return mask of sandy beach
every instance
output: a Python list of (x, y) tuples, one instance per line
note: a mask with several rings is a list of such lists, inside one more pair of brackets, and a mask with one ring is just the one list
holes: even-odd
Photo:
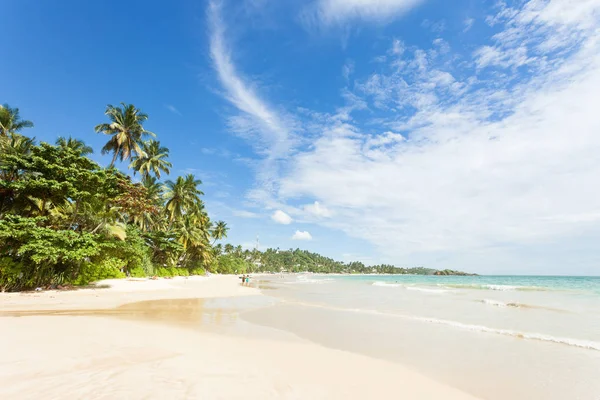
[[(469, 395), (431, 379), (399, 364), (325, 347), (269, 328), (251, 329), (252, 335), (235, 329), (230, 333), (200, 327), (189, 318), (180, 321), (180, 313), (162, 310), (164, 318), (153, 319), (152, 314), (160, 314), (160, 300), (189, 299), (175, 304), (186, 304), (213, 299), (259, 300), (263, 296), (258, 289), (241, 286), (238, 278), (232, 276), (163, 280), (125, 280), (105, 282), (110, 288), (62, 292), (8, 293), (0, 294), (0, 328), (3, 339), (0, 343), (0, 399), (333, 399), (399, 398), (414, 399), (475, 399)], [(146, 304), (143, 314), (133, 312), (136, 304)], [(125, 315), (114, 310), (130, 310)]]

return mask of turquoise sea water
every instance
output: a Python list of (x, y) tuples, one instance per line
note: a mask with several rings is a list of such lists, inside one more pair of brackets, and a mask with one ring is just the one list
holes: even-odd
[(472, 276), (364, 275), (328, 275), (298, 274), (263, 278), (268, 282), (267, 294), (279, 299), (279, 303), (268, 310), (252, 312), (245, 316), (249, 321), (287, 331), (324, 345), (405, 364), (435, 378), (485, 399), (596, 400), (600, 398), (600, 277), (532, 276)]
[[(568, 276), (434, 276), (412, 275), (351, 275), (338, 277), (342, 280), (365, 282), (384, 282), (388, 283), (399, 282), (404, 284), (453, 287), (468, 289), (513, 290), (539, 290), (568, 291), (583, 294), (600, 294), (600, 277)], [(322, 280), (328, 277), (321, 276)]]

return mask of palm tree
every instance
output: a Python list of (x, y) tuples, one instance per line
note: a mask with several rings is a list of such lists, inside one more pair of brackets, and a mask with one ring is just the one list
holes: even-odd
[(0, 105), (0, 136), (6, 136), (17, 133), (24, 128), (30, 128), (34, 126), (32, 122), (27, 120), (21, 120), (18, 108), (12, 108), (7, 104), (3, 104), (5, 105)]
[(110, 165), (112, 168), (118, 157), (120, 161), (129, 160), (134, 155), (141, 156), (146, 155), (141, 146), (142, 140), (147, 136), (156, 136), (143, 128), (143, 124), (148, 118), (147, 114), (143, 113), (132, 104), (121, 103), (122, 107), (116, 107), (108, 105), (105, 112), (111, 122), (100, 124), (95, 127), (95, 132), (113, 136), (102, 149), (102, 154), (113, 152), (113, 158)]
[(165, 147), (161, 147), (159, 141), (151, 140), (142, 143), (142, 149), (144, 154), (140, 155), (136, 154), (132, 159), (132, 162), (129, 167), (134, 169), (134, 175), (136, 171), (145, 176), (149, 176), (150, 172), (153, 172), (156, 177), (160, 179), (161, 171), (165, 172), (168, 175), (172, 166), (170, 162), (165, 159), (169, 156), (169, 149)]
[(227, 233), (229, 229), (224, 221), (218, 221), (215, 225), (211, 232), (213, 239), (214, 239), (213, 244), (218, 240), (220, 240), (227, 237)]
[(84, 141), (72, 138), (70, 135), (69, 138), (60, 137), (56, 140), (55, 144), (59, 147), (63, 149), (70, 149), (74, 151), (78, 154), (83, 156), (88, 155), (93, 153), (92, 147), (86, 145)]
[(204, 193), (198, 189), (198, 185), (200, 185), (202, 181), (196, 179), (192, 174), (188, 174), (185, 178), (180, 176), (174, 181), (168, 180), (165, 184), (165, 192), (164, 196), (166, 200), (165, 208), (169, 215), (170, 227), (175, 220), (182, 217), (186, 212), (191, 210), (194, 208), (203, 209), (203, 205), (200, 197)]
[(163, 189), (163, 185), (158, 182), (157, 178), (150, 176), (143, 176), (141, 183), (145, 187), (147, 194), (147, 199), (153, 204), (158, 206), (162, 205)]

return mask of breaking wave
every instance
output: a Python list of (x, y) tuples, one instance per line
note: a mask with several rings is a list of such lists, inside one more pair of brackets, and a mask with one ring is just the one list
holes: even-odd
[(388, 288), (401, 287), (407, 290), (428, 293), (438, 294), (447, 293), (451, 293), (455, 291), (447, 289), (426, 288), (395, 283), (392, 283), (380, 281), (375, 281), (377, 282), (372, 283), (373, 286), (388, 287)]
[(548, 291), (549, 289), (543, 287), (531, 286), (515, 286), (511, 285), (489, 284), (441, 284), (440, 286), (449, 288), (464, 289), (486, 290), (503, 291)]

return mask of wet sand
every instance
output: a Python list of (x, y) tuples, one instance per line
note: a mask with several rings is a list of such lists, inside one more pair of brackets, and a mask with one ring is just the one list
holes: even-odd
[(373, 398), (448, 399), (474, 399), (468, 395), (417, 373), (399, 364), (321, 346), (282, 331), (245, 322), (239, 315), (248, 310), (267, 309), (274, 301), (254, 288), (241, 286), (237, 277), (210, 277), (212, 278), (108, 282), (114, 287), (107, 289), (21, 294), (0, 294), (0, 329), (3, 339), (0, 343), (0, 399), (59, 399), (70, 398), (103, 399), (357, 399)]

